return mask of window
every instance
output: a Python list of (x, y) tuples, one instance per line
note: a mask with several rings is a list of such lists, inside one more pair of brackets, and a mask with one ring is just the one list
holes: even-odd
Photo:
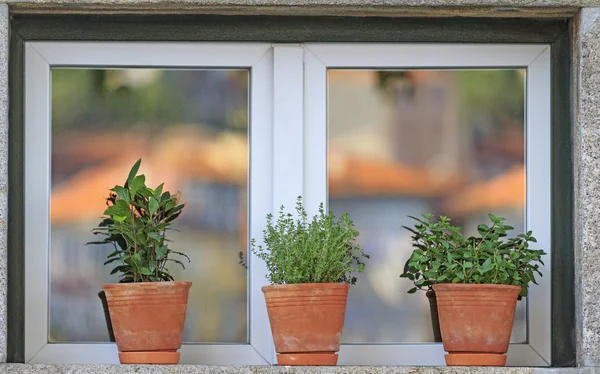
[[(222, 44), (32, 43), (27, 45), (25, 182), (26, 316), (26, 362), (118, 362), (115, 345), (110, 342), (98, 293), (102, 284), (117, 281), (108, 268), (100, 267), (111, 248), (85, 246), (94, 239), (90, 232), (101, 214), (108, 189), (122, 178), (135, 160), (142, 158), (143, 171), (156, 186), (163, 181), (184, 193), (187, 207), (172, 238), (193, 260), (184, 273), (174, 268), (176, 278), (191, 280), (196, 287), (190, 293), (181, 363), (232, 363), (263, 364), (270, 351), (266, 334), (261, 334), (261, 326), (268, 325), (263, 306), (249, 290), (248, 283), (264, 281), (259, 267), (251, 266), (248, 273), (237, 264), (238, 252), (247, 248), (249, 227), (253, 230), (271, 207), (268, 141), (270, 131), (270, 46), (261, 44), (232, 45)], [(249, 179), (253, 188), (248, 196)]]
[[(518, 230), (534, 230), (541, 248), (551, 250), (550, 219), (550, 47), (542, 45), (443, 45), (309, 44), (305, 46), (306, 116), (305, 173), (305, 198), (310, 202), (327, 201), (331, 210), (351, 213), (361, 233), (362, 246), (373, 256), (360, 283), (350, 291), (343, 339), (345, 343), (340, 352), (340, 364), (357, 365), (444, 365), (443, 348), (433, 342), (426, 298), (406, 295), (409, 284), (397, 278), (410, 252), (410, 239), (404, 235), (402, 225), (410, 224), (404, 217), (429, 212), (462, 217), (465, 230), (470, 231), (473, 219), (479, 220), (491, 211), (506, 214)], [(550, 360), (550, 265), (546, 264), (544, 276), (539, 286), (532, 287), (528, 300), (519, 301), (507, 366), (549, 365)], [(500, 142), (500, 146), (514, 145), (514, 159), (468, 154), (477, 131), (492, 131), (506, 121), (511, 121), (512, 133), (500, 135), (499, 130), (487, 136), (501, 141), (501, 135), (507, 136), (512, 142)], [(501, 89), (509, 103), (493, 97), (497, 120), (481, 103), (477, 103), (478, 117), (456, 111), (474, 109), (475, 97), (464, 99), (468, 106), (460, 106), (460, 95), (466, 95), (467, 83), (480, 100), (483, 94), (498, 95)], [(470, 175), (469, 189), (485, 189), (482, 209), (476, 206), (477, 193), (460, 186), (456, 191), (468, 194), (466, 200), (460, 194), (441, 200), (461, 175), (458, 166), (480, 176)], [(511, 178), (515, 181), (498, 187), (498, 182)], [(509, 201), (501, 201), (501, 193), (507, 193)], [(394, 94), (384, 98), (382, 90)], [(469, 163), (470, 158), (477, 158), (477, 164)], [(503, 87), (494, 89), (496, 80)], [(493, 145), (484, 144), (489, 153)]]
[[(351, 288), (339, 365), (443, 365), (443, 347), (433, 340), (425, 296), (404, 297), (409, 286), (398, 278), (409, 250), (402, 230), (407, 215), (429, 211), (452, 214), (468, 227), (486, 211), (509, 214), (518, 230), (534, 230), (540, 246), (548, 252), (543, 279), (519, 305), (508, 364), (515, 366), (548, 366), (551, 360), (551, 238), (550, 47), (545, 44), (410, 44), (312, 43), (302, 44), (224, 43), (28, 42), (25, 50), (25, 361), (44, 363), (116, 363), (116, 347), (107, 341), (101, 306), (96, 294), (110, 278), (101, 266), (102, 248), (85, 247), (107, 189), (140, 156), (148, 165), (145, 171), (152, 179), (177, 181), (173, 187), (184, 191), (188, 204), (177, 245), (192, 255), (192, 265), (179, 277), (193, 281), (181, 363), (214, 364), (269, 364), (276, 362), (261, 287), (266, 282), (264, 265), (251, 256), (247, 275), (237, 265), (237, 251), (246, 249), (250, 237), (260, 238), (266, 214), (283, 204), (291, 208), (297, 196), (302, 194), (310, 214), (324, 201), (335, 212), (349, 211), (359, 227), (364, 246), (373, 256), (358, 286)], [(463, 204), (466, 188), (491, 190), (500, 202), (492, 207), (485, 199)], [(492, 107), (473, 102), (484, 84), (491, 97)], [(78, 191), (89, 191), (98, 189), (98, 202), (78, 201)], [(75, 98), (93, 94), (92, 106), (80, 106)], [(512, 177), (510, 189), (490, 183)], [(152, 106), (143, 107), (142, 95), (152, 95)], [(117, 138), (123, 141), (123, 149), (109, 149)], [(199, 307), (209, 300), (213, 304), (207, 309)], [(69, 201), (72, 210), (63, 212)]]

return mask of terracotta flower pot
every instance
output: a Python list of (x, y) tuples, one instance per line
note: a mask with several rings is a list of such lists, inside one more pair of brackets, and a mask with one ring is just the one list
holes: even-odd
[(177, 351), (181, 346), (186, 313), (189, 290), (192, 282), (175, 282), (135, 283), (107, 284), (103, 286), (106, 297), (115, 338), (119, 352), (119, 359), (122, 364), (178, 364), (180, 355)]
[(338, 357), (336, 353), (339, 350), (345, 315), (347, 298), (349, 287), (348, 283), (322, 283), (320, 284), (299, 284), (266, 286), (262, 288), (265, 298), (272, 332), (279, 365), (312, 365), (327, 366), (336, 365)]
[(504, 366), (512, 329), (517, 299), (521, 289), (517, 286), (505, 285), (452, 284), (437, 284), (433, 286), (436, 296), (440, 326), (444, 350), (449, 353), (445, 356), (447, 366)]

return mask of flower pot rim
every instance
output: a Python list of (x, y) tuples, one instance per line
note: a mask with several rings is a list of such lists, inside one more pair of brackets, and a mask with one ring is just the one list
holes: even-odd
[(165, 287), (180, 286), (187, 287), (191, 287), (192, 283), (191, 281), (164, 281), (162, 282), (146, 282), (124, 283), (114, 283), (104, 284), (102, 287), (103, 290), (109, 289), (120, 288), (143, 288), (152, 286)]
[(328, 283), (308, 283), (288, 284), (284, 284), (272, 285), (264, 286), (261, 288), (263, 292), (275, 290), (280, 290), (285, 289), (289, 290), (300, 289), (308, 289), (331, 288), (344, 288), (348, 289), (350, 286), (350, 284), (345, 282), (332, 282)]
[(511, 285), (495, 284), (476, 284), (454, 283), (441, 283), (432, 285), (435, 292), (437, 288), (438, 290), (449, 289), (457, 290), (461, 289), (465, 290), (476, 289), (494, 289), (517, 290), (521, 290), (520, 286)]

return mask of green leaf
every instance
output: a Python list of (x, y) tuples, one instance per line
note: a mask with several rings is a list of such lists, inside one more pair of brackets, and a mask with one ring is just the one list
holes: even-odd
[(124, 200), (129, 203), (130, 198), (129, 197), (129, 193), (127, 189), (123, 187), (119, 186), (115, 186), (115, 187), (110, 190), (114, 192), (115, 192), (120, 199)]
[(120, 260), (120, 258), (113, 258), (111, 259), (110, 259), (104, 262), (104, 265), (106, 265)]
[(134, 178), (131, 184), (130, 191), (131, 198), (134, 199), (138, 191), (145, 187), (145, 175), (141, 174), (143, 175), (139, 175)]
[(149, 188), (144, 186), (145, 187), (139, 188), (141, 189), (137, 192), (140, 194), (145, 198), (148, 198), (154, 195), (154, 191), (153, 190)]
[(112, 275), (118, 272), (127, 272), (125, 271), (129, 270), (129, 266), (123, 265), (121, 265), (116, 267), (111, 270), (110, 275)]
[(170, 216), (174, 214), (182, 209), (183, 209), (184, 205), (185, 204), (180, 204), (182, 205), (179, 205), (169, 211), (168, 214)]
[(147, 268), (143, 267), (140, 269), (140, 273), (144, 275), (151, 275), (154, 273)]
[(115, 252), (110, 253), (107, 257), (107, 258), (111, 258), (119, 255), (123, 253), (126, 253), (126, 251), (118, 250), (113, 251)]
[(130, 212), (129, 204), (126, 201), (122, 200), (116, 200), (115, 205), (113, 205), (109, 207), (105, 210), (104, 214), (113, 217), (116, 215), (119, 216), (129, 216)]
[(407, 292), (410, 294), (412, 294), (416, 292), (417, 290), (417, 288), (416, 287), (411, 289)]
[(151, 214), (155, 214), (159, 207), (159, 204), (157, 200), (153, 197), (151, 197), (149, 203), (149, 210)]
[(145, 245), (147, 242), (147, 237), (143, 229), (136, 232), (136, 240), (137, 240), (139, 244)]
[(154, 193), (157, 199), (160, 199), (164, 185), (164, 183), (162, 183), (155, 189)]
[(139, 267), (141, 266), (141, 256), (139, 252), (137, 253), (135, 253), (131, 258), (134, 264)]
[[(138, 171), (141, 164), (141, 159), (138, 159), (138, 160), (133, 166), (129, 173), (126, 183), (126, 186), (124, 187), (131, 187), (132, 182)], [(132, 197), (134, 196), (133, 194)]]
[(116, 222), (124, 222), (128, 217), (126, 216), (114, 215), (113, 218)]
[(161, 258), (165, 257), (168, 252), (168, 247), (166, 246), (161, 246), (157, 248), (156, 249), (156, 255), (157, 259), (161, 259)]
[(492, 261), (492, 257), (488, 257), (487, 259), (478, 270), (481, 273), (479, 274), (484, 274), (492, 269), (491, 263)]
[(149, 237), (158, 241), (159, 241), (163, 239), (161, 235), (158, 233), (154, 232), (150, 232), (146, 235)]

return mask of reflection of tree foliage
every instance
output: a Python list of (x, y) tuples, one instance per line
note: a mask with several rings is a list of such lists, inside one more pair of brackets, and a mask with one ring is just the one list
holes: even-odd
[(524, 119), (524, 112), (525, 88), (524, 84), (525, 76), (522, 70), (508, 69), (506, 70), (478, 70), (460, 71), (457, 78), (458, 90), (463, 108), (468, 107), (470, 113), (482, 115), (489, 115), (495, 118), (499, 119), (507, 117), (520, 119)]
[(52, 109), (53, 131), (58, 132), (62, 130), (74, 128), (81, 129), (100, 126), (104, 128), (116, 128), (127, 123), (161, 126), (168, 124), (178, 118), (178, 114), (181, 110), (181, 96), (174, 87), (164, 83), (162, 79), (155, 79), (142, 87), (131, 87), (120, 79), (119, 71), (109, 70), (63, 69), (53, 70), (52, 79)]
[(390, 92), (390, 89), (394, 81), (403, 80), (408, 77), (408, 73), (409, 72), (405, 71), (380, 70), (376, 72), (377, 76), (378, 87), (384, 91)]
[[(178, 76), (172, 79), (163, 71), (159, 71), (157, 76), (142, 85), (130, 85), (124, 77), (123, 70), (92, 69), (52, 69), (52, 111), (53, 131), (58, 132), (70, 129), (102, 128), (115, 129), (127, 124), (142, 125), (146, 131), (151, 127), (165, 127), (183, 121), (199, 122), (203, 119), (191, 113), (193, 108), (199, 104), (197, 100), (214, 94), (214, 92), (201, 92), (202, 95), (192, 97), (190, 92), (197, 94), (205, 88), (198, 86), (198, 81), (190, 80), (191, 74), (203, 74), (192, 71), (183, 71), (175, 72)], [(222, 103), (221, 108), (217, 108), (209, 113), (200, 109), (208, 121), (202, 125), (216, 128), (231, 127), (245, 131), (247, 126), (247, 106), (230, 108), (231, 103)], [(235, 87), (225, 87), (225, 97), (229, 91), (240, 92), (237, 75), (233, 74), (231, 81)], [(216, 109), (225, 110), (225, 116), (219, 114)], [(215, 89), (213, 84), (207, 89)], [(248, 75), (238, 74), (244, 78)]]
[[(448, 71), (448, 74), (453, 74), (455, 87), (454, 91), (459, 95), (461, 111), (469, 116), (483, 116), (502, 122), (522, 125), (522, 120), (524, 116), (525, 84), (525, 75), (522, 70), (514, 69), (496, 70), (470, 69), (468, 70)], [(378, 87), (386, 96), (396, 99), (399, 92), (397, 88), (400, 82), (409, 89), (408, 93), (413, 92), (416, 84), (411, 77), (410, 71), (383, 71), (376, 71)], [(504, 121), (508, 118), (517, 119), (517, 121)]]

